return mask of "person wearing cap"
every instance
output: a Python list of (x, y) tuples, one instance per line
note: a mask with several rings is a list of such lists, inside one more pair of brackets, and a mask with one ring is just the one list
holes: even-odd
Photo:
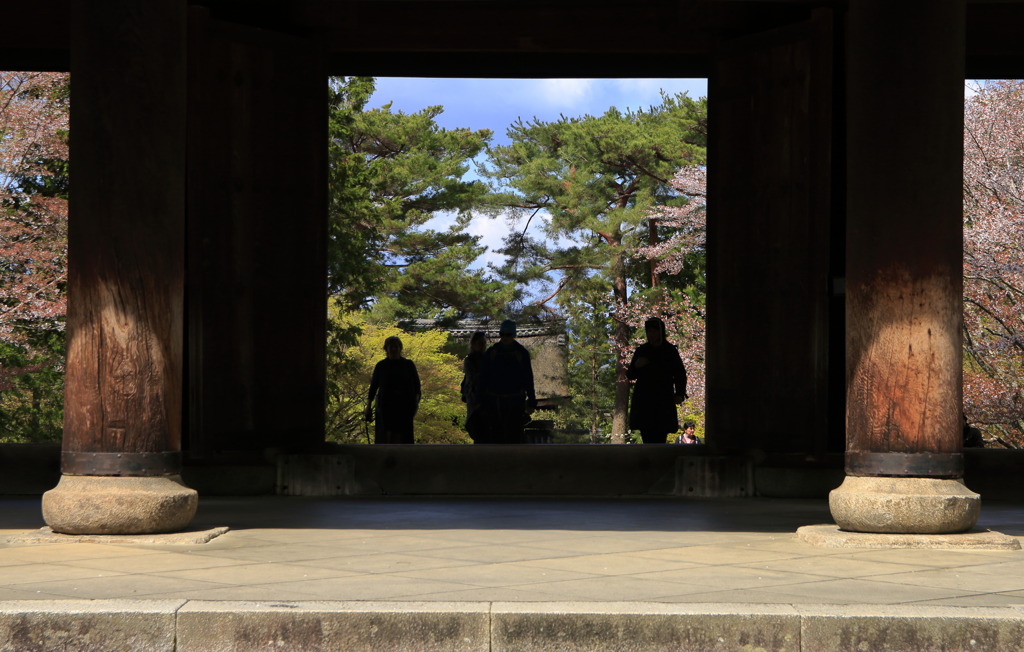
[(644, 444), (665, 444), (669, 433), (678, 431), (679, 427), (676, 406), (686, 400), (686, 371), (677, 348), (666, 340), (664, 321), (653, 317), (646, 320), (644, 325), (647, 341), (637, 348), (627, 370), (627, 378), (635, 381), (629, 413), (629, 426), (631, 430), (639, 430)]
[(536, 400), (532, 367), (529, 351), (516, 340), (516, 321), (504, 320), (499, 329), (499, 340), (485, 351), (480, 371), (480, 389), (488, 425), (485, 441), (480, 443), (510, 444), (525, 443), (524, 428), (536, 406)]

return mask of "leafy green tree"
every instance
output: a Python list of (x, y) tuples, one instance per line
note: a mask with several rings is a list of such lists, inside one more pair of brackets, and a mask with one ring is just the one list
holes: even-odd
[[(692, 100), (685, 94), (663, 95), (661, 104), (645, 110), (621, 112), (612, 107), (603, 116), (563, 117), (556, 122), (519, 121), (509, 128), (510, 145), (492, 148), (484, 173), (496, 184), (495, 211), (506, 211), (515, 228), (503, 251), (510, 261), (500, 272), (518, 283), (551, 283), (556, 285), (537, 302), (538, 308), (571, 295), (593, 275), (600, 275), (610, 288), (609, 304), (628, 305), (631, 279), (639, 283), (642, 276), (631, 272), (629, 252), (639, 242), (649, 242), (653, 223), (647, 213), (654, 206), (671, 204), (677, 196), (670, 183), (679, 168), (705, 162), (707, 100)], [(616, 363), (615, 397), (612, 421), (613, 438), (620, 442), (626, 433), (629, 386), (625, 373), (626, 362), (620, 359)], [(632, 330), (625, 321), (615, 320), (611, 339), (616, 350), (627, 350)]]
[(60, 441), (63, 426), (64, 350), (64, 334), (52, 332), (35, 335), (31, 346), (0, 341), (0, 443), (35, 443)]
[(615, 357), (608, 344), (613, 332), (613, 322), (607, 300), (609, 289), (607, 281), (600, 276), (594, 275), (585, 280), (571, 293), (562, 298), (561, 307), (566, 317), (568, 354), (569, 362), (567, 371), (570, 399), (556, 414), (556, 424), (559, 429), (577, 435), (570, 443), (604, 443), (611, 435), (611, 417), (614, 407)]
[(331, 332), (357, 332), (357, 342), (351, 345), (343, 338), (334, 337), (328, 340), (328, 367), (332, 370), (328, 383), (327, 410), (327, 440), (343, 443), (370, 443), (373, 439), (373, 424), (367, 424), (361, 419), (374, 366), (383, 356), (383, 343), (387, 337), (398, 336), (403, 341), (403, 355), (415, 363), (421, 380), (422, 397), (415, 421), (415, 439), (417, 443), (439, 444), (444, 443), (471, 443), (461, 426), (466, 410), (460, 399), (459, 386), (462, 379), (462, 366), (460, 358), (444, 351), (449, 339), (446, 331), (438, 330), (415, 333), (404, 332), (395, 326), (374, 320), (373, 315), (363, 312), (347, 313), (342, 311), (339, 302), (331, 301), (329, 319), (336, 327)]
[[(348, 311), (372, 306), (379, 317), (393, 322), (407, 317), (446, 319), (499, 314), (511, 293), (474, 263), (486, 249), (467, 231), (472, 209), (483, 202), (489, 189), (481, 181), (465, 179), (472, 158), (483, 150), (491, 138), (490, 130), (442, 129), (434, 120), (444, 109), (435, 105), (411, 114), (391, 110), (391, 104), (371, 109), (366, 106), (374, 90), (374, 79), (365, 77), (332, 78), (330, 85), (330, 170), (329, 274), (331, 291)], [(432, 229), (427, 223), (441, 215), (452, 221), (445, 230)]]

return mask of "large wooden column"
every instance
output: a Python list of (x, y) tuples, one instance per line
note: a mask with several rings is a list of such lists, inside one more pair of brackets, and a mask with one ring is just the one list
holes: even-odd
[(965, 531), (977, 521), (980, 499), (961, 484), (962, 168), (964, 37), (963, 2), (852, 0), (849, 6), (848, 56), (847, 329), (847, 480), (829, 497), (833, 516), (843, 529), (870, 532), (937, 533)]
[(709, 83), (708, 248), (707, 410), (708, 444), (719, 453), (809, 454), (842, 451), (842, 363), (833, 350), (843, 344), (829, 327), (842, 307), (835, 304), (832, 279), (841, 271), (841, 238), (836, 238), (832, 207), (833, 71), (833, 12), (819, 9), (809, 20), (722, 43)]
[(179, 483), (180, 462), (183, 323), (186, 73), (186, 4), (184, 0), (122, 0), (72, 3), (72, 191), (69, 221), (69, 298), (64, 439), (60, 485), (43, 496), (44, 519), (54, 530), (69, 533), (129, 533), (169, 531), (185, 527), (195, 514), (197, 495)]
[(206, 8), (192, 6), (189, 27), (186, 339), (186, 449), (190, 459), (261, 459), (277, 451), (298, 452), (314, 450), (324, 443), (327, 290), (326, 286), (328, 102), (325, 58), (315, 41), (266, 29), (227, 23), (210, 17)]

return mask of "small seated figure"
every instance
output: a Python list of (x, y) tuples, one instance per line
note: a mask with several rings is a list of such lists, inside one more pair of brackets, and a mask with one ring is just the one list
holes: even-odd
[(702, 444), (700, 438), (695, 435), (695, 425), (691, 420), (684, 423), (682, 434), (676, 437), (675, 442), (677, 444)]
[(981, 431), (977, 428), (970, 425), (967, 419), (966, 414), (963, 417), (964, 422), (963, 427), (963, 447), (984, 447), (984, 442)]

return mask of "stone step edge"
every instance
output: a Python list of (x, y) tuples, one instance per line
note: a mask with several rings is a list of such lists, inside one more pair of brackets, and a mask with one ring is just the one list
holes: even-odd
[(328, 649), (363, 650), (397, 649), (502, 651), (506, 650), (709, 649), (755, 649), (789, 651), (877, 649), (922, 650), (1024, 650), (1024, 606), (966, 607), (869, 604), (839, 605), (650, 603), (646, 602), (349, 602), (330, 601), (282, 602), (175, 600), (0, 600), (0, 650), (113, 650), (190, 652), (199, 650)]

